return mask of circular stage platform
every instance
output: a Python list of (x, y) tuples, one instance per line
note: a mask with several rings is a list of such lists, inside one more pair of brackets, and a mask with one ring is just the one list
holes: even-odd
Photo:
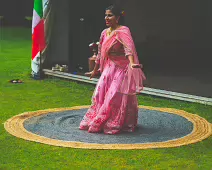
[(76, 148), (97, 149), (139, 149), (158, 148), (175, 147), (198, 142), (209, 137), (212, 133), (212, 125), (200, 116), (183, 111), (169, 108), (158, 108), (143, 106), (139, 106), (139, 110), (138, 127), (134, 133), (128, 133), (124, 132), (116, 135), (106, 135), (102, 133), (89, 133), (86, 131), (79, 130), (78, 126), (89, 106), (75, 106), (77, 107), (42, 110), (33, 112), (27, 112), (9, 119), (5, 124), (5, 129), (11, 134), (17, 137), (32, 141), (51, 145)]

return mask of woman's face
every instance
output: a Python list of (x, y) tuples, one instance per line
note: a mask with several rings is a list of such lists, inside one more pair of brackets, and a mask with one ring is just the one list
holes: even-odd
[(116, 16), (110, 11), (112, 10), (106, 10), (105, 15), (106, 26), (111, 27), (113, 27), (117, 25), (118, 24), (117, 20), (118, 21)]

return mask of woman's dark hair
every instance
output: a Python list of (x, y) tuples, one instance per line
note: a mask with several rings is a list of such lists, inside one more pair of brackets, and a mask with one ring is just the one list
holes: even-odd
[(120, 17), (119, 22), (119, 24), (124, 24), (124, 17), (122, 13), (123, 11), (121, 8), (116, 5), (110, 5), (110, 6), (106, 8), (106, 10), (110, 10), (116, 17)]

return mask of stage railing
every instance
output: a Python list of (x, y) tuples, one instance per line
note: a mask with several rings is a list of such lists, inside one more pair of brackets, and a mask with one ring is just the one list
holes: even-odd
[[(192, 95), (181, 93), (169, 91), (157, 89), (146, 87), (145, 86), (142, 92), (141, 90), (141, 94), (144, 94), (156, 96), (173, 99), (185, 101), (199, 103), (207, 105), (212, 105), (212, 98), (203, 97), (199, 96)], [(57, 71), (53, 71), (48, 69), (43, 69), (44, 74), (47, 75), (62, 78), (76, 81), (83, 82), (91, 84), (97, 84), (98, 80), (99, 79), (95, 78), (90, 79), (89, 77), (78, 75), (73, 74), (64, 72)]]

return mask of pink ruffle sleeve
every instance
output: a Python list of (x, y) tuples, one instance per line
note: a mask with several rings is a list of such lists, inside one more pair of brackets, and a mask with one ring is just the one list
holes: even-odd
[[(143, 82), (146, 78), (143, 72), (140, 68), (134, 68), (132, 69), (129, 64), (127, 68), (125, 77), (124, 78), (120, 87), (120, 91), (121, 93), (130, 94), (135, 94), (140, 92), (143, 88)], [(133, 56), (134, 62), (136, 64), (140, 64), (139, 61), (135, 47), (135, 45), (130, 31), (128, 27), (124, 26), (123, 25), (122, 29), (117, 30), (117, 40), (121, 42), (123, 44), (126, 56), (130, 55)]]
[(126, 58), (128, 56), (133, 56), (133, 54), (131, 50), (125, 46), (124, 47), (123, 45), (125, 54)]

